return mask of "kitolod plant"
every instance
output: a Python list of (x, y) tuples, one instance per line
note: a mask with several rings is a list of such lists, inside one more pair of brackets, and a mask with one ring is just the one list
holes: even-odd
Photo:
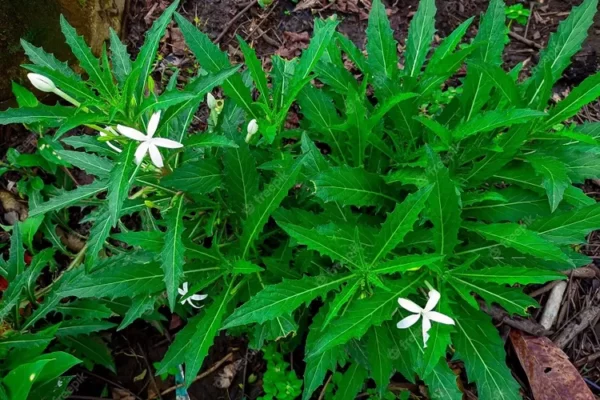
[[(410, 382), (424, 381), (431, 399), (462, 399), (462, 388), (447, 359), (463, 361), (467, 378), (481, 399), (520, 399), (518, 384), (506, 364), (504, 344), (485, 308), (498, 305), (508, 313), (526, 316), (538, 303), (523, 291), (523, 285), (566, 279), (563, 271), (587, 264), (591, 260), (575, 250), (590, 231), (600, 228), (600, 206), (579, 188), (585, 179), (600, 179), (600, 124), (572, 124), (572, 119), (586, 105), (600, 97), (600, 74), (591, 75), (557, 103), (551, 102), (553, 87), (581, 47), (597, 9), (597, 0), (583, 0), (558, 27), (527, 78), (519, 81), (522, 63), (506, 72), (502, 62), (507, 15), (503, 0), (491, 0), (474, 38), (463, 39), (473, 22), (473, 17), (432, 49), (436, 14), (435, 0), (422, 0), (412, 19), (401, 58), (382, 0), (373, 0), (366, 35), (366, 54), (337, 30), (336, 17), (315, 20), (312, 42), (297, 60), (272, 56), (272, 68), (266, 72), (254, 50), (238, 37), (246, 67), (231, 66), (229, 58), (187, 19), (176, 13), (177, 1), (153, 25), (135, 61), (113, 32), (109, 51), (103, 51), (99, 60), (63, 18), (60, 23), (87, 80), (46, 52), (23, 41), (36, 88), (61, 97), (61, 105), (42, 105), (31, 92), (15, 84), (19, 107), (0, 112), (0, 124), (22, 123), (39, 135), (36, 154), (11, 154), (4, 171), (19, 171), (22, 181), (16, 187), (29, 204), (28, 218), (13, 225), (8, 259), (0, 264), (0, 272), (10, 282), (1, 302), (2, 392), (18, 400), (56, 380), (77, 360), (67, 359), (60, 369), (52, 368), (52, 378), (16, 388), (9, 378), (25, 359), (28, 374), (47, 378), (44, 350), (51, 341), (53, 352), (72, 353), (86, 364), (116, 370), (109, 346), (97, 332), (112, 329), (122, 330), (139, 318), (161, 327), (163, 304), (186, 321), (154, 373), (185, 371), (181, 378), (188, 387), (197, 375), (219, 331), (245, 336), (283, 366), (275, 349), (304, 352), (302, 400), (317, 396), (318, 389), (334, 375), (336, 384), (321, 389), (330, 399), (352, 399), (362, 391), (371, 396), (390, 397), (388, 385), (395, 372)], [(150, 75), (161, 36), (173, 17), (201, 68), (196, 78), (181, 88), (173, 77), (159, 95)], [(57, 233), (83, 221), (92, 224), (83, 246), (75, 255), (63, 245)], [(265, 389), (265, 398), (292, 398), (301, 391), (294, 372), (286, 370), (289, 385)], [(206, 132), (193, 132), (191, 121), (205, 97), (210, 113)], [(74, 166), (95, 178), (84, 185), (68, 175)], [(91, 135), (62, 136), (82, 126), (97, 132)], [(290, 110), (299, 113), (299, 125), (286, 123)], [(459, 70), (466, 68), (466, 77), (455, 79)], [(54, 247), (43, 249), (41, 236)]]

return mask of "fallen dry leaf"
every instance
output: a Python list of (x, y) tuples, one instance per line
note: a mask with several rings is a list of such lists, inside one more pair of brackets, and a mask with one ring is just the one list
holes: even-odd
[(577, 370), (572, 364), (565, 353), (546, 337), (536, 337), (525, 334), (518, 330), (511, 330), (510, 339), (526, 374), (535, 400), (554, 400), (558, 399), (581, 400), (594, 400), (595, 398)]
[(276, 53), (280, 56), (287, 59), (291, 59), (298, 56), (302, 52), (300, 51), (307, 47), (310, 40), (310, 35), (306, 32), (289, 32), (285, 31), (283, 35), (284, 39), (283, 45), (278, 49)]

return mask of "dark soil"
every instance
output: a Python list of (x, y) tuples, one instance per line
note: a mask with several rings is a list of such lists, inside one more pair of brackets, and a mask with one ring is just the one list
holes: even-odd
[[(238, 15), (249, 3), (235, 0), (184, 0), (178, 11), (192, 21), (213, 39), (217, 39), (221, 48), (228, 51), (236, 63), (241, 60), (235, 35), (239, 35), (253, 46), (267, 66), (271, 55), (294, 56), (307, 45), (315, 16), (326, 17), (336, 12), (341, 19), (340, 30), (364, 49), (366, 20), (370, 6), (370, 0), (305, 1), (275, 0), (274, 6), (264, 9), (255, 4), (242, 14)], [(168, 335), (164, 335), (154, 325), (138, 322), (121, 332), (112, 332), (105, 337), (110, 340), (117, 367), (117, 375), (98, 367), (92, 373), (82, 370), (85, 380), (73, 398), (99, 398), (104, 388), (115, 399), (147, 399), (164, 392), (163, 399), (175, 399), (174, 380), (164, 381), (155, 376), (153, 364), (160, 361), (168, 348), (169, 340), (183, 324), (178, 317), (168, 316)], [(250, 357), (245, 342), (239, 339), (220, 336), (212, 348), (202, 371), (214, 370), (192, 385), (188, 392), (192, 399), (241, 399), (245, 396), (254, 399), (260, 395), (261, 375), (264, 370), (264, 363), (259, 355)], [(534, 6), (528, 27), (514, 25), (512, 30), (526, 40), (511, 39), (505, 52), (506, 67), (511, 67), (525, 61), (524, 75), (536, 63), (540, 46), (545, 46), (549, 34), (555, 31), (558, 23), (579, 0), (549, 0), (541, 4), (531, 1), (524, 1), (525, 7)], [(143, 43), (144, 35), (152, 23), (169, 4), (171, 0), (131, 0), (125, 27), (125, 39), (131, 52), (135, 54)], [(193, 57), (186, 49), (179, 31), (173, 24), (160, 48), (162, 57), (155, 76), (157, 82), (165, 82), (172, 72), (171, 65), (182, 69), (181, 80), (194, 75), (196, 67)], [(600, 17), (598, 17), (582, 50), (574, 59), (572, 65), (566, 72), (557, 95), (562, 97), (568, 89), (598, 70), (600, 46)], [(484, 0), (438, 0), (437, 29), (436, 41), (446, 36), (462, 22), (471, 16), (483, 13), (489, 2)], [(585, 357), (600, 351), (600, 328), (596, 327), (579, 335), (565, 351), (591, 384), (600, 380), (600, 364), (596, 361), (585, 362)], [(600, 286), (600, 280), (596, 279), (574, 280), (562, 320), (562, 327), (587, 305)], [(407, 33), (409, 21), (416, 10), (418, 0), (387, 1), (390, 18), (401, 53)], [(4, 155), (7, 148), (19, 146), (21, 151), (27, 152), (28, 136), (21, 128), (0, 127), (0, 155)], [(235, 363), (237, 373), (227, 389), (219, 388), (213, 383), (224, 367)], [(580, 116), (579, 120), (600, 121), (600, 107), (588, 106)], [(584, 251), (599, 259), (600, 237), (594, 233)], [(522, 374), (518, 362), (515, 358), (510, 360), (511, 366), (526, 387), (526, 379)], [(600, 194), (600, 186), (591, 181), (586, 189), (592, 195)], [(299, 354), (291, 362), (301, 376), (303, 365)], [(201, 109), (196, 123), (201, 128), (206, 118)], [(472, 37), (476, 34), (476, 20), (467, 36)], [(251, 373), (259, 378), (253, 383), (247, 383)], [(309, 2), (312, 6), (296, 11)], [(543, 294), (538, 300), (545, 301)]]

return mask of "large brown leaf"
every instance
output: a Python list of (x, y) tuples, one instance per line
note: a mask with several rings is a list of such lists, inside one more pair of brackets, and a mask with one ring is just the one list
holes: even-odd
[(536, 337), (525, 334), (518, 330), (511, 330), (510, 338), (528, 379), (535, 400), (554, 400), (558, 399), (581, 400), (595, 400), (594, 396), (575, 367), (571, 363), (565, 353), (546, 337)]

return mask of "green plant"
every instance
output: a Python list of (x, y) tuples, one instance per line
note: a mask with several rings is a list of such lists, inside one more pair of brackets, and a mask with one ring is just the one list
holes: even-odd
[(513, 21), (521, 25), (526, 25), (529, 17), (530, 17), (530, 10), (524, 9), (523, 4), (519, 3), (509, 6), (505, 7), (506, 16), (509, 21), (509, 28)]
[[(179, 91), (173, 78), (163, 93), (156, 96), (149, 75), (159, 40), (178, 4), (171, 6), (153, 27), (133, 64), (113, 34), (111, 70), (106, 51), (98, 62), (63, 20), (63, 30), (90, 79), (85, 81), (52, 56), (24, 42), (33, 65), (26, 67), (52, 81), (74, 107), (41, 105), (24, 88), (18, 88), (20, 107), (0, 113), (0, 124), (22, 122), (41, 135), (36, 155), (18, 155), (4, 167), (23, 173), (22, 193), (29, 198), (29, 219), (13, 226), (10, 256), (0, 270), (10, 283), (0, 306), (7, 328), (0, 345), (17, 354), (16, 342), (51, 328), (61, 332), (58, 345), (92, 363), (115, 369), (107, 347), (94, 332), (116, 326), (106, 319), (115, 314), (123, 316), (120, 330), (136, 319), (161, 320), (155, 309), (164, 303), (187, 320), (155, 373), (162, 374), (185, 363), (185, 384), (191, 384), (219, 330), (249, 336), (253, 343), (284, 342), (305, 347), (304, 399), (309, 399), (329, 374), (344, 369), (333, 398), (352, 399), (370, 377), (382, 397), (395, 370), (414, 383), (418, 376), (428, 386), (431, 398), (462, 399), (446, 355), (463, 361), (469, 381), (476, 383), (479, 399), (518, 399), (519, 387), (506, 365), (502, 339), (478, 302), (501, 305), (508, 313), (525, 315), (538, 304), (518, 286), (566, 278), (559, 272), (590, 262), (572, 248), (600, 225), (600, 207), (576, 185), (600, 176), (597, 124), (572, 125), (568, 120), (600, 95), (600, 75), (589, 76), (558, 104), (549, 104), (552, 88), (582, 44), (597, 8), (597, 0), (586, 0), (562, 22), (526, 81), (517, 81), (520, 66), (507, 73), (501, 68), (505, 28), (505, 6), (501, 0), (492, 0), (472, 43), (460, 44), (473, 19), (462, 24), (429, 54), (434, 33), (435, 1), (423, 0), (411, 23), (401, 70), (394, 39), (382, 1), (375, 0), (370, 15), (365, 56), (349, 39), (336, 32), (337, 19), (316, 20), (313, 39), (300, 58), (288, 61), (274, 55), (270, 73), (264, 72), (254, 50), (239, 39), (246, 66), (243, 73), (191, 23), (176, 13), (175, 19), (202, 68), (200, 76)], [(55, 226), (66, 226), (75, 205), (91, 210), (84, 220), (93, 224), (85, 246), (76, 256), (59, 247)], [(36, 289), (37, 276), (53, 260), (52, 251), (35, 249), (31, 239), (38, 230), (73, 261)], [(191, 118), (207, 93), (218, 84), (224, 89), (224, 105), (212, 101), (207, 133), (188, 135)], [(96, 177), (93, 183), (73, 188), (60, 167), (78, 167)], [(100, 136), (59, 136), (82, 124), (101, 132)], [(297, 104), (302, 118), (298, 129), (285, 128), (289, 110)], [(446, 84), (465, 63), (467, 76), (451, 89)], [(362, 74), (359, 80), (344, 67), (344, 54)], [(23, 263), (24, 246), (34, 255), (31, 267)], [(40, 182), (38, 168), (57, 176)], [(175, 142), (156, 141), (140, 132), (155, 132), (157, 137)], [(28, 302), (34, 307), (31, 315), (20, 315)], [(45, 318), (52, 312), (61, 314), (58, 320)], [(64, 144), (86, 151), (64, 150)], [(151, 163), (141, 156), (150, 151)]]
[(279, 352), (275, 343), (266, 346), (262, 349), (263, 353), (263, 357), (267, 362), (267, 369), (263, 377), (263, 389), (265, 393), (259, 400), (270, 400), (274, 399), (283, 400), (291, 400), (295, 399), (301, 394), (302, 382), (296, 375), (294, 371), (289, 369), (290, 365), (284, 361), (281, 352)]

